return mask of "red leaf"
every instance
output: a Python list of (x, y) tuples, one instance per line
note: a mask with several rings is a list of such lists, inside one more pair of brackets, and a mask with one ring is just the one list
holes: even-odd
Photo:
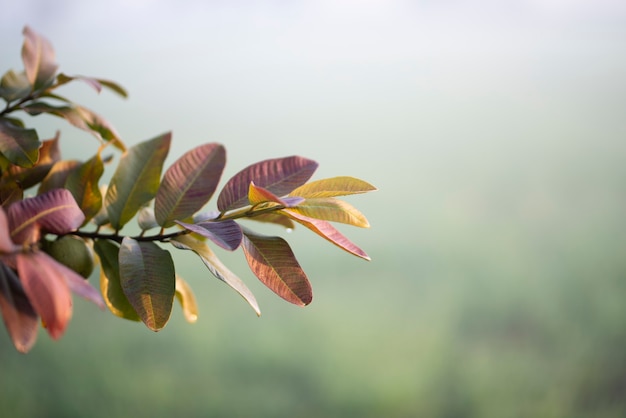
[(208, 238), (215, 243), (226, 250), (233, 251), (239, 247), (242, 239), (242, 233), (241, 228), (238, 223), (233, 220), (224, 220), (226, 221), (210, 222), (200, 222), (195, 224), (191, 224), (178, 221), (176, 223), (188, 230), (196, 233), (204, 237)]
[(249, 166), (238, 173), (229, 180), (219, 195), (217, 204), (218, 208), (222, 212), (242, 207), (248, 204), (249, 186), (252, 181), (258, 186), (264, 188), (278, 196), (282, 196), (305, 183), (311, 176), (317, 168), (318, 164), (312, 160), (297, 156), (265, 160)]
[(250, 268), (253, 272), (265, 285), (279, 296), (287, 301), (300, 306), (308, 305), (312, 300), (312, 288), (304, 272), (300, 266), (287, 242), (279, 237), (270, 237), (258, 235), (246, 230), (244, 234), (243, 245), (244, 253)]
[(285, 209), (280, 212), (285, 214), (297, 222), (305, 226), (324, 238), (346, 251), (363, 259), (370, 260), (370, 258), (364, 251), (354, 244), (329, 223), (326, 221), (310, 218), (288, 209)]
[(53, 259), (42, 252), (34, 252), (32, 253), (21, 253), (17, 255), (17, 269), (25, 292), (35, 310), (41, 317), (51, 338), (58, 339), (63, 334), (72, 314), (72, 304), (69, 286), (57, 268), (58, 264)]
[(41, 229), (59, 235), (73, 231), (80, 227), (84, 219), (84, 215), (76, 203), (71, 193), (65, 189), (55, 189), (32, 198), (28, 198), (10, 205), (7, 211), (12, 240), (16, 243), (32, 243), (38, 241)]
[(38, 316), (27, 298), (16, 274), (8, 267), (0, 263), (0, 310), (7, 330), (12, 340), (15, 347), (19, 352), (24, 353), (28, 352), (32, 347), (36, 341), (38, 328)]

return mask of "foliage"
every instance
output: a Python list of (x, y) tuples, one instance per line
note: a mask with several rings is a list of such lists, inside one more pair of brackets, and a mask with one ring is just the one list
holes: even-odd
[[(376, 190), (363, 180), (345, 176), (308, 182), (318, 165), (315, 161), (298, 156), (264, 160), (246, 167), (227, 181), (217, 196), (217, 211), (202, 211), (216, 192), (226, 163), (226, 152), (223, 145), (214, 143), (203, 144), (185, 153), (161, 174), (171, 143), (172, 133), (165, 133), (128, 148), (109, 122), (96, 113), (57, 94), (57, 88), (74, 81), (82, 81), (99, 92), (104, 88), (126, 98), (126, 90), (109, 80), (59, 73), (53, 48), (45, 38), (26, 26), (22, 55), (24, 72), (7, 71), (0, 81), (0, 96), (7, 104), (0, 113), (0, 307), (6, 327), (17, 350), (27, 353), (36, 341), (39, 319), (54, 340), (61, 337), (72, 314), (71, 291), (124, 319), (143, 322), (150, 330), (159, 331), (168, 323), (175, 297), (180, 303), (187, 320), (192, 323), (198, 318), (195, 298), (189, 286), (176, 272), (170, 249), (190, 250), (197, 254), (212, 274), (238, 292), (260, 316), (260, 309), (254, 296), (245, 284), (219, 260), (210, 247), (214, 245), (232, 252), (241, 247), (251, 271), (270, 289), (282, 298), (296, 305), (305, 306), (312, 301), (312, 290), (308, 279), (285, 239), (262, 235), (240, 225), (237, 221), (243, 218), (293, 228), (295, 221), (351, 254), (369, 261), (369, 256), (336, 229), (330, 221), (368, 228), (367, 219), (356, 209), (336, 197)], [(40, 140), (36, 130), (28, 128), (14, 113), (33, 116), (47, 114), (61, 118), (99, 140), (98, 151), (87, 161), (65, 160), (61, 158), (59, 133), (52, 139)], [(114, 158), (102, 154), (112, 146), (122, 153), (108, 185), (99, 184), (105, 169)], [(87, 279), (96, 264), (100, 267), (100, 292), (90, 285)], [(123, 228), (134, 218), (142, 233), (134, 236), (123, 233)]]

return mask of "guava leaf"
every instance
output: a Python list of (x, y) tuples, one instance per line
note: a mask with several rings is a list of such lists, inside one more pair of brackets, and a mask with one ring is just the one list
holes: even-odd
[(187, 230), (198, 234), (209, 239), (226, 250), (233, 251), (239, 247), (242, 239), (242, 233), (241, 228), (238, 223), (233, 220), (227, 220), (214, 222), (210, 221), (193, 224), (177, 221), (175, 222)]
[(182, 220), (194, 214), (206, 204), (212, 196), (218, 184), (226, 162), (226, 154), (225, 149), (221, 144), (209, 143), (197, 147), (187, 152), (168, 168), (163, 177), (155, 199), (155, 214), (158, 224), (164, 227), (172, 226), (175, 220)]
[(128, 94), (124, 88), (118, 84), (112, 81), (90, 77), (82, 76), (69, 76), (65, 74), (61, 73), (57, 75), (57, 87), (75, 80), (83, 81), (99, 93), (101, 92), (103, 87), (105, 87), (116, 93), (122, 97), (127, 98)]
[(102, 197), (99, 187), (99, 181), (104, 171), (104, 165), (99, 152), (96, 155), (70, 172), (65, 182), (65, 186), (72, 194), (85, 216), (85, 220), (83, 221), (83, 225), (97, 214), (102, 206)]
[(61, 159), (61, 155), (58, 143), (59, 141), (59, 132), (57, 131), (54, 138), (42, 141), (41, 147), (39, 150), (39, 156), (38, 160), (33, 167), (20, 167), (12, 164), (7, 170), (10, 178), (18, 183), (23, 189), (27, 189), (40, 183), (47, 176), (53, 165)]
[(308, 217), (301, 214), (290, 209), (284, 209), (280, 211), (285, 214), (295, 221), (303, 225), (340, 248), (350, 253), (366, 260), (370, 260), (370, 257), (361, 249), (349, 240), (328, 222)]
[(196, 299), (192, 290), (188, 283), (183, 279), (180, 276), (176, 275), (175, 294), (176, 298), (181, 306), (184, 316), (187, 322), (191, 323), (195, 323), (198, 318), (198, 310), (197, 306)]
[(25, 98), (30, 94), (32, 88), (25, 72), (21, 72), (17, 73), (10, 69), (0, 80), (0, 95), (5, 101), (9, 102)]
[(80, 227), (84, 219), (84, 215), (76, 203), (71, 193), (65, 189), (55, 189), (43, 194), (14, 203), (7, 208), (7, 214), (13, 242), (20, 244), (34, 243), (39, 240), (40, 229), (58, 235), (62, 235), (75, 230)]
[(121, 287), (119, 271), (119, 246), (110, 241), (102, 239), (97, 239), (94, 244), (94, 249), (100, 260), (101, 267), (100, 274), (100, 289), (106, 305), (113, 314), (119, 317), (134, 321), (139, 321), (141, 320), (128, 300)]
[(122, 242), (119, 253), (119, 270), (121, 287), (128, 300), (146, 326), (153, 331), (160, 331), (167, 323), (171, 314), (175, 292), (175, 273), (173, 261), (169, 252), (158, 247), (155, 243), (146, 241), (137, 241), (126, 236)]
[(32, 347), (36, 341), (38, 328), (38, 316), (25, 294), (20, 282), (14, 271), (9, 268), (0, 262), (0, 310), (6, 328), (16, 349), (22, 353), (28, 352)]
[(4, 209), (0, 205), (0, 254), (8, 254), (13, 252), (19, 247), (15, 245), (11, 239), (9, 231), (9, 223)]
[(333, 198), (313, 198), (308, 199), (294, 207), (290, 208), (291, 212), (296, 212), (307, 217), (334, 222), (338, 222), (364, 228), (370, 227), (369, 223), (364, 215), (351, 205), (344, 201)]
[(287, 229), (293, 229), (294, 225), (293, 221), (285, 215), (280, 213), (280, 211), (277, 211), (258, 215), (247, 219), (266, 223), (270, 223), (282, 226)]
[(377, 190), (374, 186), (362, 180), (347, 176), (341, 176), (319, 180), (307, 183), (295, 189), (289, 193), (289, 196), (299, 196), (305, 198), (317, 198), (332, 197), (356, 194), (364, 193)]
[(137, 212), (140, 208), (154, 198), (159, 187), (162, 167), (169, 150), (171, 139), (171, 133), (167, 133), (150, 140), (137, 144), (124, 153), (114, 174), (109, 184), (105, 200), (105, 204), (111, 225), (117, 230), (121, 229)]
[(12, 163), (21, 167), (33, 167), (39, 158), (39, 149), (42, 144), (39, 140), (36, 130), (32, 129), (26, 129), (15, 125), (10, 121), (4, 118), (0, 117), (0, 152)]
[(53, 165), (39, 185), (37, 193), (40, 195), (55, 189), (64, 188), (69, 175), (82, 164), (76, 160), (63, 160), (55, 163)]
[(70, 289), (66, 281), (57, 268), (59, 264), (46, 254), (39, 251), (17, 254), (17, 270), (25, 293), (34, 309), (42, 319), (51, 338), (56, 339), (61, 337), (72, 315), (72, 303)]
[(245, 229), (242, 245), (246, 259), (251, 270), (269, 289), (288, 302), (301, 306), (307, 306), (312, 300), (312, 288), (304, 272), (300, 266), (287, 242), (283, 238), (258, 235)]
[(170, 241), (176, 248), (194, 251), (201, 259), (205, 265), (214, 276), (226, 284), (242, 296), (253, 309), (259, 317), (261, 313), (256, 298), (242, 280), (238, 277), (223, 264), (206, 244), (206, 243), (188, 234), (178, 236)]
[(26, 112), (34, 116), (44, 113), (62, 118), (77, 128), (87, 132), (91, 134), (100, 140), (109, 141), (117, 148), (124, 151), (125, 147), (114, 127), (106, 120), (94, 112), (82, 106), (73, 105), (53, 106), (47, 103), (40, 101), (35, 101), (21, 108)]
[(138, 225), (142, 231), (145, 231), (154, 228), (159, 227), (159, 224), (157, 223), (153, 209), (147, 206), (143, 206), (138, 212), (137, 221)]
[(317, 162), (298, 156), (265, 160), (251, 165), (245, 168), (232, 177), (226, 184), (220, 193), (217, 204), (218, 208), (222, 212), (242, 207), (248, 204), (249, 185), (252, 182), (278, 196), (283, 196), (305, 183), (318, 167)]
[(56, 73), (58, 66), (55, 61), (55, 54), (51, 43), (46, 39), (35, 32), (30, 27), (26, 26), (23, 31), (24, 39), (22, 50), (22, 58), (24, 65), (27, 78), (35, 90), (46, 86), (52, 82)]

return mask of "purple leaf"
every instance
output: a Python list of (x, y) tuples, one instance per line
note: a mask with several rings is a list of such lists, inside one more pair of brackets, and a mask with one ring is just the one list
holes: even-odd
[(209, 239), (226, 250), (233, 251), (239, 247), (243, 236), (240, 225), (233, 220), (226, 220), (224, 221), (212, 222), (210, 221), (191, 224), (179, 221), (175, 222), (188, 230), (189, 230)]
[(7, 214), (12, 240), (17, 244), (33, 243), (39, 240), (41, 230), (60, 235), (73, 231), (80, 227), (84, 219), (84, 215), (76, 203), (71, 193), (65, 189), (55, 189), (43, 194), (17, 202), (8, 207)]
[(165, 173), (162, 180), (155, 198), (155, 214), (158, 224), (165, 227), (173, 226), (175, 220), (185, 219), (201, 209), (211, 198), (217, 187), (226, 162), (226, 152), (221, 144), (209, 143), (197, 147), (186, 153), (173, 164)]
[(318, 165), (315, 161), (296, 156), (265, 160), (249, 166), (238, 173), (229, 180), (220, 193), (217, 204), (218, 208), (222, 212), (242, 207), (248, 204), (249, 185), (252, 182), (278, 196), (282, 196), (305, 183), (312, 176)]

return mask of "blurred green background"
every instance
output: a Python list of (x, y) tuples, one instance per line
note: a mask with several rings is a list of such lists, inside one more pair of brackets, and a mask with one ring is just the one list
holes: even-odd
[[(249, 273), (241, 252), (218, 255), (252, 288), (264, 313), (259, 319), (240, 297), (219, 282), (191, 254), (177, 254), (178, 271), (195, 289), (201, 316), (195, 325), (185, 323), (177, 306), (167, 327), (158, 334), (76, 299), (75, 314), (64, 338), (53, 343), (42, 330), (31, 354), (16, 354), (5, 331), (0, 332), (0, 417), (216, 416), (223, 417), (623, 417), (626, 413), (626, 43), (626, 5), (616, 0), (424, 1), (126, 1), (4, 1), (0, 18), (2, 69), (20, 69), (21, 28), (27, 23), (52, 41), (63, 72), (111, 78), (130, 89), (127, 102), (105, 92), (98, 96), (85, 85), (68, 86), (63, 93), (107, 117), (129, 145), (172, 129), (174, 136), (169, 162), (196, 144), (215, 141), (225, 143), (229, 157), (224, 180), (246, 165), (262, 159), (298, 154), (321, 162), (315, 179), (350, 174), (377, 185), (379, 192), (348, 199), (370, 219), (370, 230), (340, 229), (373, 257), (369, 263), (346, 254), (301, 227), (287, 237), (314, 286), (314, 302), (304, 310), (287, 304), (268, 291)], [(95, 151), (96, 141), (59, 120), (31, 118), (44, 138), (61, 128), (66, 158), (86, 158)]]

